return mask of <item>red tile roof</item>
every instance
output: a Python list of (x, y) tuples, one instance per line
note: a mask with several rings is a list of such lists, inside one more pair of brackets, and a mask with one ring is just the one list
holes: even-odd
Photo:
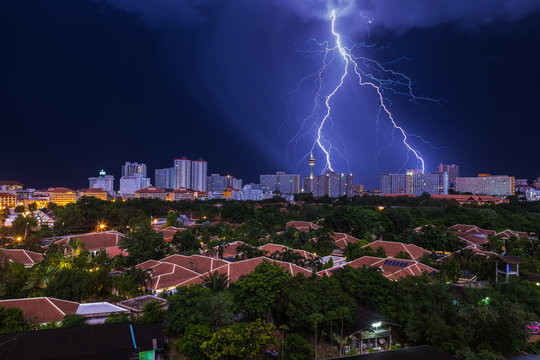
[[(396, 259), (391, 257), (383, 258), (365, 256), (348, 263), (345, 266), (350, 266), (354, 268), (370, 267), (379, 268), (383, 275), (387, 278), (392, 280), (396, 280), (402, 277), (409, 276), (418, 276), (425, 272), (430, 274), (438, 271), (435, 269), (425, 265), (417, 261), (413, 260)], [(335, 271), (343, 267), (344, 266), (338, 266), (318, 272), (317, 275), (326, 275), (330, 276)]]
[(167, 241), (171, 241), (174, 235), (177, 232), (185, 231), (186, 229), (187, 228), (182, 228), (171, 226), (168, 227), (163, 229), (158, 229), (156, 230), (162, 233), (165, 240)]
[(312, 272), (299, 266), (290, 263), (266, 258), (267, 257), (260, 257), (229, 263), (215, 270), (219, 273), (222, 273), (227, 275), (229, 279), (232, 283), (236, 282), (241, 277), (250, 273), (260, 264), (264, 261), (267, 261), (278, 264), (289, 273), (294, 276), (300, 273), (305, 275), (306, 277), (311, 276)]
[[(222, 245), (223, 249), (223, 256), (221, 257), (226, 258), (235, 257), (237, 254), (236, 250), (239, 246), (244, 245), (245, 245), (245, 243), (241, 241), (234, 241), (234, 242)], [(212, 257), (218, 258), (220, 254), (216, 253), (219, 248), (219, 246), (216, 246), (213, 248), (215, 253), (214, 253)]]
[(149, 186), (149, 187), (139, 190), (135, 191), (135, 193), (165, 193), (167, 192), (163, 190), (155, 187), (153, 186)]
[(61, 193), (74, 192), (74, 190), (64, 187), (50, 187), (52, 188), (48, 188), (47, 192), (54, 192)]
[(62, 321), (65, 315), (75, 313), (80, 303), (75, 302), (45, 297), (40, 297), (38, 298), (12, 299), (10, 300), (0, 300), (0, 307), (9, 308), (17, 307), (24, 313), (24, 318), (33, 323), (45, 323), (53, 321), (58, 322)]
[(138, 268), (150, 270), (151, 280), (149, 284), (147, 284), (147, 288), (151, 290), (156, 291), (173, 288), (181, 285), (186, 281), (199, 276), (200, 274), (183, 267), (182, 267), (169, 262), (154, 261), (157, 262), (153, 265), (154, 259), (135, 266)]
[(355, 243), (359, 241), (360, 240), (348, 234), (344, 233), (339, 233), (339, 232), (333, 234), (333, 238), (337, 247), (340, 249), (345, 249), (348, 243)]
[(451, 231), (451, 233), (452, 233), (462, 240), (469, 244), (476, 245), (482, 245), (488, 242), (488, 240), (487, 236), (483, 235), (476, 235), (473, 233), (457, 231)]
[[(91, 252), (96, 251), (102, 249), (106, 249), (110, 247), (117, 247), (120, 243), (121, 239), (123, 238), (124, 234), (116, 231), (106, 231), (102, 232), (98, 232), (82, 234), (72, 235), (67, 236), (61, 239), (54, 242), (56, 244), (67, 244), (70, 238), (77, 238), (85, 245), (85, 249)], [(70, 251), (66, 248), (65, 252), (67, 253)]]
[(0, 185), (14, 185), (21, 186), (24, 184), (18, 181), (10, 180), (0, 180)]
[(201, 274), (207, 273), (208, 271), (212, 271), (224, 265), (228, 264), (227, 261), (210, 257), (199, 255), (184, 256), (184, 255), (175, 254), (167, 257), (160, 261), (163, 262), (171, 263)]
[(290, 248), (284, 245), (278, 244), (271, 243), (257, 247), (261, 250), (265, 251), (267, 255), (270, 255), (276, 252), (283, 252), (289, 250), (291, 250), (296, 253), (299, 254), (306, 259), (314, 258), (318, 257), (314, 254), (306, 251), (305, 250), (295, 249)]
[(496, 235), (501, 237), (502, 239), (506, 239), (511, 237), (512, 236), (519, 238), (525, 237), (526, 238), (534, 237), (534, 234), (530, 234), (526, 232), (520, 232), (507, 229), (496, 234)]
[(385, 241), (381, 240), (378, 240), (364, 246), (365, 247), (369, 247), (375, 250), (380, 247), (384, 248), (385, 252), (387, 256), (394, 257), (402, 251), (409, 254), (413, 260), (418, 260), (422, 255), (427, 254), (431, 252), (413, 244), (406, 244), (398, 242)]
[(43, 261), (43, 255), (39, 253), (22, 249), (8, 249), (0, 248), (0, 253), (1, 253), (7, 256), (14, 262), (20, 263), (26, 266), (31, 266), (38, 262)]
[(305, 232), (309, 232), (310, 228), (315, 230), (320, 228), (320, 226), (316, 224), (310, 222), (300, 221), (290, 221), (286, 223), (286, 228), (295, 227), (297, 230)]
[(9, 197), (16, 198), (17, 196), (11, 193), (5, 192), (0, 192), (0, 197)]
[(495, 235), (496, 231), (494, 230), (489, 230), (483, 229), (477, 226), (473, 225), (460, 224), (456, 224), (449, 228), (453, 231), (465, 232), (473, 234), (480, 235), (488, 236)]

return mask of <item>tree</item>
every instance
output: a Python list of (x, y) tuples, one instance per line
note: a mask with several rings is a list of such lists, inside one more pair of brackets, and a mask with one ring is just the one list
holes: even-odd
[(66, 315), (65, 315), (63, 321), (62, 319), (61, 327), (65, 328), (74, 327), (84, 326), (85, 324), (85, 318), (83, 315), (79, 314), (68, 314)]
[(31, 329), (30, 324), (26, 321), (25, 321), (23, 312), (17, 308), (6, 308), (0, 307), (0, 334), (13, 333), (28, 331)]
[(267, 348), (277, 345), (277, 338), (274, 332), (275, 328), (273, 324), (267, 322), (261, 319), (258, 319), (251, 323), (240, 323), (221, 329), (214, 333), (211, 339), (203, 343), (202, 348), (204, 352), (210, 360), (249, 359), (261, 359)]
[(242, 309), (252, 318), (266, 318), (269, 314), (273, 305), (279, 297), (279, 292), (285, 279), (290, 276), (280, 265), (267, 261), (263, 261), (252, 272), (235, 283), (235, 298)]
[(120, 248), (126, 250), (129, 254), (127, 258), (129, 264), (134, 265), (141, 263), (147, 260), (154, 259), (158, 260), (163, 258), (166, 254), (170, 253), (170, 246), (163, 238), (163, 234), (155, 232), (149, 224), (148, 225), (144, 225), (130, 232), (123, 237), (120, 243)]
[(412, 258), (410, 254), (405, 251), (401, 250), (395, 257), (395, 258), (402, 259), (412, 260)]
[(201, 246), (200, 242), (195, 234), (189, 229), (187, 230), (177, 232), (173, 235), (172, 242), (177, 248), (178, 252), (189, 252), (198, 251)]
[(166, 227), (172, 226), (176, 227), (179, 226), (179, 223), (177, 219), (178, 217), (177, 213), (174, 211), (169, 211), (166, 216), (165, 228)]
[(63, 269), (57, 273), (57, 275), (52, 278), (45, 290), (46, 295), (66, 300), (77, 301), (82, 301), (86, 299), (95, 292), (94, 280), (90, 272), (79, 270)]
[(228, 287), (229, 283), (229, 277), (224, 273), (220, 273), (216, 271), (213, 273), (202, 276), (204, 286), (214, 292), (219, 292), (223, 291)]
[(317, 360), (318, 350), (317, 352), (318, 346), (318, 324), (324, 320), (324, 316), (319, 313), (315, 313), (310, 316), (311, 321), (314, 325), (314, 334), (315, 334), (314, 338), (314, 342), (315, 354), (314, 359)]
[(25, 208), (24, 205), (19, 205), (15, 207), (14, 210), (15, 213), (21, 213), (25, 212)]
[(314, 357), (314, 350), (312, 346), (300, 335), (296, 333), (292, 333), (285, 336), (284, 347), (284, 360), (312, 360)]
[(208, 316), (212, 331), (213, 331), (224, 326), (230, 325), (233, 321), (233, 301), (232, 296), (228, 293), (221, 292), (215, 295), (210, 299), (209, 304), (209, 312)]
[(212, 334), (207, 326), (201, 325), (189, 325), (186, 329), (184, 335), (179, 338), (175, 344), (179, 352), (183, 354), (188, 356), (192, 360), (207, 360), (208, 356), (203, 352), (202, 347), (203, 343), (210, 340), (212, 338)]
[(0, 297), (7, 298), (20, 298), (26, 296), (25, 286), (31, 275), (31, 271), (25, 268), (23, 264), (6, 261), (3, 269), (0, 269)]
[(130, 321), (130, 319), (128, 315), (126, 313), (122, 312), (114, 312), (109, 315), (105, 321), (106, 324), (121, 323), (125, 323)]
[(113, 286), (117, 291), (119, 296), (126, 297), (135, 297), (143, 294), (145, 286), (149, 285), (151, 281), (151, 276), (148, 270), (139, 269), (139, 268), (132, 267), (124, 271), (121, 275), (113, 277)]
[(142, 310), (143, 315), (137, 319), (138, 323), (146, 324), (155, 323), (162, 323), (165, 315), (165, 311), (161, 307), (157, 301), (152, 300), (148, 302), (143, 305)]
[(178, 333), (183, 333), (187, 326), (191, 324), (198, 324), (210, 326), (210, 322), (208, 310), (208, 303), (212, 293), (209, 289), (197, 284), (195, 285), (178, 287), (176, 294), (172, 295), (168, 298), (168, 308), (166, 311), (167, 323), (167, 327), (171, 330)]
[(28, 204), (28, 211), (32, 212), (37, 210), (37, 204), (36, 202), (32, 202)]

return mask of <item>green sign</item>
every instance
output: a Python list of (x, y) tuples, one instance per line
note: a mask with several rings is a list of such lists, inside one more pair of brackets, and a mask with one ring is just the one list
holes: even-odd
[(139, 360), (154, 360), (155, 358), (155, 352), (156, 351), (153, 350), (149, 351), (139, 352)]

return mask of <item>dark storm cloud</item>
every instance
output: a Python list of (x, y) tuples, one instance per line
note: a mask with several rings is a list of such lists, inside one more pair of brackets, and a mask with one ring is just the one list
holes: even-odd
[[(536, 0), (329, 0), (249, 0), (253, 3), (271, 4), (288, 10), (304, 19), (328, 19), (331, 8), (335, 9), (340, 17), (361, 16), (373, 19), (373, 25), (395, 32), (404, 32), (413, 28), (427, 28), (447, 24), (457, 24), (466, 28), (472, 28), (493, 22), (497, 20), (510, 21), (518, 20), (540, 9), (540, 1)], [(106, 2), (115, 7), (141, 16), (149, 25), (154, 26), (172, 23), (182, 25), (190, 24), (205, 20), (201, 13), (201, 7), (208, 2), (221, 0), (94, 0)], [(238, 0), (225, 0), (234, 3)]]
[(147, 24), (153, 27), (173, 25), (190, 25), (204, 20), (199, 8), (208, 2), (208, 0), (94, 0), (92, 1), (107, 3), (115, 8), (126, 11), (141, 17)]

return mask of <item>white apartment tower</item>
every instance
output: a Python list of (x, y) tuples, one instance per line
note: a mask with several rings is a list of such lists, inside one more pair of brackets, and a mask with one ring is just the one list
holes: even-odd
[(174, 188), (175, 190), (180, 188), (191, 189), (191, 170), (192, 164), (191, 160), (184, 157), (183, 158), (174, 160), (174, 171), (175, 181)]
[(191, 178), (191, 189), (196, 191), (205, 192), (207, 191), (207, 179), (208, 181), (207, 172), (207, 162), (201, 159), (192, 161)]

